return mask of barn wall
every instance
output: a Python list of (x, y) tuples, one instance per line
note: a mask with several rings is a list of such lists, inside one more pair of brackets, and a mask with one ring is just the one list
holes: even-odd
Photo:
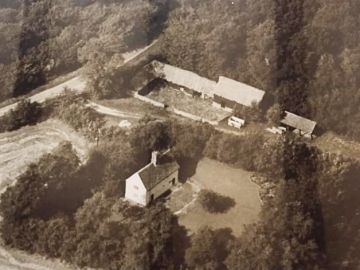
[[(233, 109), (237, 103), (233, 101), (220, 97), (221, 96), (214, 95), (213, 104), (213, 106), (218, 108), (222, 108), (228, 111), (232, 112)], [(225, 107), (225, 108), (221, 106), (224, 105)]]

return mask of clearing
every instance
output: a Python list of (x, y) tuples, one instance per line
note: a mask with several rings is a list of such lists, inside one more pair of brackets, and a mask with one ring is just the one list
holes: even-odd
[(99, 113), (104, 114), (109, 125), (121, 126), (121, 124), (125, 122), (128, 123), (129, 127), (136, 125), (139, 121), (141, 119), (146, 116), (150, 116), (157, 119), (166, 119), (169, 117), (168, 113), (163, 109), (155, 107), (149, 104), (137, 99), (133, 97), (124, 98), (107, 100), (100, 100), (95, 102), (89, 102), (88, 106), (93, 109)]
[[(205, 158), (199, 162), (195, 175), (186, 183), (181, 187), (174, 191), (170, 197), (168, 203), (169, 208), (179, 217), (179, 223), (188, 229), (190, 234), (197, 231), (202, 227), (207, 225), (215, 229), (224, 228), (231, 228), (235, 236), (239, 236), (242, 233), (244, 225), (255, 223), (258, 219), (258, 215), (260, 211), (261, 205), (259, 194), (259, 187), (250, 180), (252, 173), (241, 169), (233, 168), (217, 161)], [(224, 213), (214, 214), (205, 211), (197, 201), (198, 192), (202, 189), (209, 189), (231, 198), (235, 200), (236, 205)]]
[(0, 134), (0, 193), (9, 185), (13, 183), (15, 178), (25, 171), (28, 165), (38, 160), (43, 155), (50, 152), (63, 141), (70, 141), (82, 161), (86, 160), (87, 154), (90, 146), (86, 139), (79, 135), (72, 129), (60, 121), (54, 120), (49, 120), (33, 126), (27, 126), (16, 131), (3, 133)]
[(334, 153), (340, 154), (346, 157), (358, 159), (360, 159), (360, 143), (355, 141), (352, 141), (348, 139), (342, 137), (334, 133), (329, 131), (312, 141), (312, 145), (316, 146), (317, 147), (321, 150), (325, 152)]

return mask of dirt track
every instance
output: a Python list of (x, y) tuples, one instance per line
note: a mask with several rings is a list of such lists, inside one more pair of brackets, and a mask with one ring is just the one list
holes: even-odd
[[(50, 88), (32, 96), (29, 98), (31, 102), (35, 102), (42, 103), (47, 99), (51, 99), (57, 97), (63, 93), (65, 88), (71, 89), (73, 91), (79, 93), (85, 91), (86, 87), (86, 81), (80, 76), (71, 79), (65, 82), (54, 87)], [(157, 40), (156, 39), (153, 43), (143, 48), (139, 49), (129, 52), (122, 54), (124, 61), (121, 65), (125, 65), (129, 63), (133, 60), (136, 60), (136, 58), (156, 44)], [(0, 117), (16, 107), (17, 103), (13, 103), (13, 104), (0, 108)]]
[[(85, 81), (78, 76), (61, 84), (46, 90), (34, 95), (29, 98), (31, 102), (36, 102), (41, 103), (45, 101), (47, 99), (54, 98), (60, 95), (64, 92), (64, 88), (68, 88), (79, 93), (84, 91), (85, 89)], [(17, 103), (16, 103), (0, 108), (0, 117), (12, 109), (16, 107)]]

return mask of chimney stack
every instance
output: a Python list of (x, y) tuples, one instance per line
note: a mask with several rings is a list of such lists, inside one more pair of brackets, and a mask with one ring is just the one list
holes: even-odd
[(153, 151), (151, 157), (151, 163), (155, 166), (157, 166), (158, 160), (157, 161), (159, 153), (158, 151)]

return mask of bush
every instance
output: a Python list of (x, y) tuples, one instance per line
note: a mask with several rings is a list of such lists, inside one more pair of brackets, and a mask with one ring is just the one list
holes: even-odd
[(199, 194), (198, 200), (201, 206), (207, 211), (211, 213), (224, 213), (226, 212), (235, 205), (235, 201), (231, 198), (217, 193), (210, 190), (201, 190)]
[(279, 104), (274, 104), (273, 106), (269, 108), (266, 114), (266, 118), (269, 125), (272, 126), (278, 126), (280, 123), (282, 116), (282, 112)]
[(52, 105), (53, 109), (50, 116), (58, 118), (66, 123), (76, 130), (84, 134), (88, 138), (92, 140), (96, 140), (99, 136), (102, 129), (105, 123), (104, 117), (90, 108), (86, 107), (87, 99), (83, 96), (74, 94), (66, 90), (65, 93), (58, 98), (54, 101), (50, 102), (47, 106), (48, 107)]
[(16, 130), (24, 126), (29, 125), (33, 125), (37, 123), (40, 119), (42, 115), (42, 109), (40, 104), (36, 102), (33, 103), (26, 99), (25, 99), (18, 102), (17, 106), (9, 112), (4, 115), (0, 120), (1, 127), (0, 128), (0, 132)]

